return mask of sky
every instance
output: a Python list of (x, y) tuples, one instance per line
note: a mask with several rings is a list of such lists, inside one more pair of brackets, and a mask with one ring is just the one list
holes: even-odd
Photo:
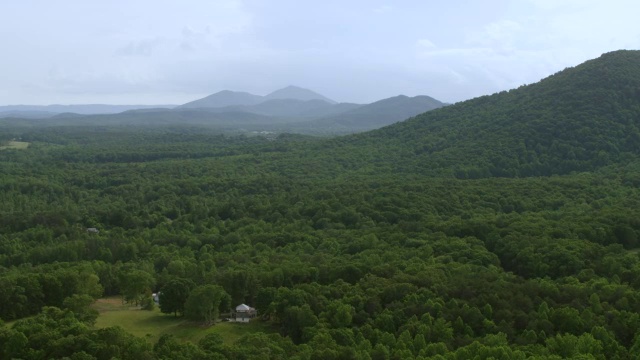
[(442, 101), (452, 103), (533, 83), (556, 72), (617, 49), (640, 49), (639, 2), (635, 0), (456, 0), (442, 1), (420, 0), (174, 0), (28, 0), (14, 1), (0, 1), (0, 105), (30, 104), (34, 105), (98, 103), (111, 104), (182, 104), (222, 90), (244, 91), (262, 95), (289, 85), (308, 88), (340, 102), (367, 103), (397, 95), (428, 95)]

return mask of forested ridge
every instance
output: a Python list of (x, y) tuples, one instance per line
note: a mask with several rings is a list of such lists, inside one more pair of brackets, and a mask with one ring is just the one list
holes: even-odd
[(637, 120), (640, 115), (640, 53), (636, 51), (615, 51), (553, 75), (537, 83), (488, 96), (484, 96), (425, 113), (396, 125), (366, 133), (334, 140), (340, 144), (336, 149), (349, 148), (349, 152), (362, 153), (370, 163), (383, 163), (396, 171), (412, 171), (424, 174), (465, 178), (542, 176), (569, 173), (573, 171), (592, 171), (608, 164), (628, 161), (629, 156), (636, 156), (640, 147), (640, 131)]
[[(640, 353), (640, 160), (638, 156), (638, 127), (640, 123), (640, 53), (620, 50), (551, 76), (536, 84), (442, 108), (376, 131), (327, 140), (287, 134), (269, 138), (224, 135), (199, 127), (33, 126), (1, 125), (0, 142), (16, 138), (31, 144), (27, 149), (0, 150), (0, 319), (11, 323), (0, 327), (0, 358), (45, 359), (410, 359), (635, 359)], [(115, 328), (95, 329), (96, 312), (89, 304), (101, 296), (121, 295), (123, 300), (149, 308), (151, 292), (165, 292), (160, 304), (164, 316), (183, 316), (208, 324), (242, 302), (258, 309), (258, 320), (271, 324), (278, 333), (249, 334), (231, 345), (212, 335), (195, 344), (164, 336), (154, 344)]]

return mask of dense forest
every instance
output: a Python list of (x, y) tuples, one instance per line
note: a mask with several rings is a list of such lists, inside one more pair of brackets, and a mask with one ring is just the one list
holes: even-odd
[[(30, 143), (27, 149), (3, 148), (0, 158), (0, 359), (636, 359), (640, 348), (640, 51), (619, 51), (563, 71), (533, 85), (448, 106), (372, 132), (328, 139), (286, 134), (268, 138), (224, 135), (211, 129), (173, 125), (154, 126), (22, 126), (14, 121), (0, 124), (0, 144), (15, 139)], [(152, 308), (151, 293), (160, 291), (162, 316), (183, 316), (208, 326), (239, 303), (250, 304), (276, 332), (248, 334), (232, 344), (210, 335), (194, 344), (166, 336), (153, 343), (115, 327), (95, 328), (97, 313), (91, 304), (100, 297), (117, 295), (129, 303)]]

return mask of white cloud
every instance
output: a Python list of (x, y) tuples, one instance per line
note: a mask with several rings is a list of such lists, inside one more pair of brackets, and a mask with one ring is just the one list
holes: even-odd
[(424, 38), (423, 39), (419, 39), (416, 43), (417, 46), (421, 49), (432, 49), (436, 47), (434, 43), (428, 39)]
[(489, 48), (493, 51), (501, 53), (506, 53), (510, 51), (513, 51), (520, 46), (522, 40), (521, 37), (526, 36), (520, 23), (512, 20), (499, 20), (485, 25), (481, 31), (474, 31), (467, 34), (466, 43), (472, 46), (480, 46), (485, 48)]
[(393, 10), (393, 7), (388, 5), (384, 5), (373, 9), (373, 12), (380, 14), (383, 14), (388, 13)]
[(101, 97), (139, 103), (136, 93), (150, 98), (155, 91), (159, 98), (189, 94), (195, 97), (227, 88), (263, 93), (288, 84), (310, 87), (338, 100), (365, 102), (404, 93), (408, 95), (426, 94), (450, 102), (507, 89), (536, 81), (550, 74), (612, 50), (640, 47), (640, 27), (636, 25), (640, 6), (637, 0), (507, 0), (486, 2), (429, 2), (414, 0), (399, 2), (356, 0), (352, 1), (330, 0), (319, 2), (244, 0), (187, 0), (183, 1), (155, 0), (92, 2), (75, 0), (61, 0), (54, 2), (40, 1), (36, 12), (28, 2), (0, 1), (0, 38), (5, 56), (0, 57), (0, 76), (3, 80), (1, 102), (47, 103), (54, 99), (61, 102), (100, 101)]
[(117, 55), (129, 56), (151, 56), (154, 50), (163, 43), (163, 40), (159, 38), (154, 38), (152, 39), (145, 39), (137, 41), (131, 41), (126, 45), (116, 50)]
[[(580, 7), (587, 7), (595, 5), (602, 2), (599, 0), (528, 0), (528, 2), (532, 4), (536, 7), (540, 9), (545, 11), (562, 9)], [(611, 5), (615, 5), (614, 2), (610, 2)]]
[(640, 27), (635, 26), (635, 18), (640, 9), (640, 3), (624, 0), (610, 2), (584, 1), (531, 0), (527, 2), (512, 2), (512, 9), (493, 21), (465, 28), (463, 38), (454, 45), (445, 43), (437, 48), (416, 46), (414, 71), (436, 79), (438, 74), (448, 74), (452, 84), (463, 84), (465, 89), (459, 89), (458, 93), (435, 89), (434, 95), (442, 94), (443, 99), (461, 99), (513, 88), (535, 82), (567, 67), (575, 65), (606, 52), (623, 48), (636, 49), (640, 47)]

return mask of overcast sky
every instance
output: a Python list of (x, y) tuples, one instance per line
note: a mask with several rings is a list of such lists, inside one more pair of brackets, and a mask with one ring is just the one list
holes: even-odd
[(640, 48), (640, 3), (636, 0), (490, 0), (480, 1), (324, 0), (320, 1), (282, 0), (55, 0), (2, 0), (0, 6), (0, 104), (104, 103), (119, 104), (181, 104), (224, 89), (250, 92), (261, 95), (290, 84), (311, 89), (338, 101), (365, 103), (396, 95), (429, 95), (445, 102), (455, 102), (527, 84), (609, 51)]

